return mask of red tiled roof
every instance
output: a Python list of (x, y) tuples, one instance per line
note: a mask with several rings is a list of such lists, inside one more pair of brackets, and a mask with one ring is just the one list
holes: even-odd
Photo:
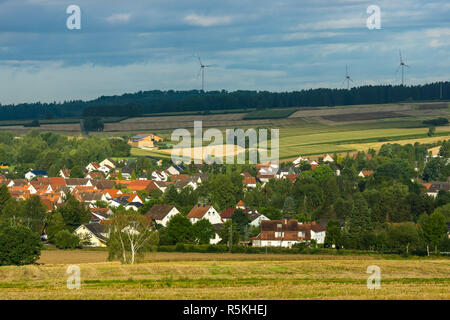
[(229, 209), (225, 209), (220, 215), (222, 219), (230, 219), (233, 214), (235, 210), (235, 208), (227, 208)]
[(255, 178), (251, 176), (249, 177), (245, 176), (243, 180), (243, 184), (245, 185), (256, 184), (256, 178)]

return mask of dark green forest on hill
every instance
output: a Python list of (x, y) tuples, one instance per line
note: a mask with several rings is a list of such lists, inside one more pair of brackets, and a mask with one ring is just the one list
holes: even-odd
[(118, 96), (103, 96), (91, 101), (66, 101), (62, 103), (30, 103), (14, 105), (4, 105), (0, 107), (0, 120), (50, 119), (75, 117), (112, 116), (139, 116), (145, 114), (169, 112), (197, 111), (201, 112), (217, 110), (254, 108), (258, 109), (271, 108), (306, 107), (370, 104), (377, 104), (416, 101), (429, 101), (450, 100), (450, 82), (438, 82), (429, 84), (412, 86), (396, 86), (388, 85), (355, 87), (349, 90), (324, 88), (287, 92), (249, 91), (242, 90), (230, 92), (224, 90), (203, 92), (199, 90), (183, 91), (163, 91), (157, 90), (129, 93)]

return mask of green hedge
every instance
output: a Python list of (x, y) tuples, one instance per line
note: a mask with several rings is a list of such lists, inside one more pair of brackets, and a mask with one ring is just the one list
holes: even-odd
[[(316, 254), (339, 255), (366, 255), (371, 252), (355, 250), (338, 250), (322, 248), (312, 248), (301, 246), (291, 248), (269, 247), (255, 247), (233, 246), (231, 252), (232, 253), (259, 254), (265, 253), (280, 254)], [(230, 251), (226, 245), (197, 245), (180, 243), (176, 245), (164, 245), (158, 246), (157, 251), (160, 252), (185, 252), (208, 253), (226, 253)]]

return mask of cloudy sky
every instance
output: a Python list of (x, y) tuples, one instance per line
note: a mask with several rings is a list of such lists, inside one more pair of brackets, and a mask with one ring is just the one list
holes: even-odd
[[(337, 0), (128, 0), (0, 0), (0, 104), (42, 101), (60, 101), (74, 99), (91, 99), (100, 96), (155, 89), (201, 89), (201, 79), (197, 77), (199, 67), (196, 54), (200, 55), (204, 63), (214, 65), (206, 70), (206, 90), (235, 89), (286, 91), (322, 87), (342, 87), (346, 64), (355, 85), (397, 83), (401, 81), (400, 73), (396, 74), (401, 49), (406, 63), (410, 65), (406, 77), (406, 84), (417, 84), (450, 79), (450, 4), (448, 0), (391, 0), (385, 1)], [(81, 30), (69, 30), (65, 24), (69, 15), (65, 12), (69, 5), (78, 5), (81, 10)], [(368, 17), (367, 9), (372, 4), (381, 8), (381, 29), (368, 30), (366, 22)]]

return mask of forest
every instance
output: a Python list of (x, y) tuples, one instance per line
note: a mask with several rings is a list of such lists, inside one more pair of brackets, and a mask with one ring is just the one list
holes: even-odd
[(412, 86), (397, 86), (387, 85), (354, 87), (349, 90), (324, 88), (287, 92), (249, 91), (241, 90), (230, 92), (225, 90), (204, 92), (200, 90), (180, 91), (171, 90), (165, 91), (156, 90), (139, 92), (113, 96), (102, 96), (94, 100), (86, 101), (81, 100), (47, 103), (38, 102), (13, 105), (4, 105), (0, 107), (0, 119), (5, 120), (50, 119), (77, 117), (114, 116), (138, 116), (146, 114), (193, 111), (203, 112), (217, 110), (247, 109), (252, 108), (260, 109), (271, 108), (332, 106), (343, 105), (378, 104), (404, 102), (450, 100), (450, 82), (438, 82), (429, 84)]

